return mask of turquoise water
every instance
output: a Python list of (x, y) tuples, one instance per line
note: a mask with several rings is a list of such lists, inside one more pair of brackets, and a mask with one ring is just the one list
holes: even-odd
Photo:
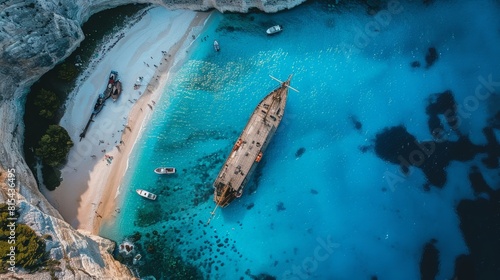
[[(454, 273), (456, 256), (470, 253), (460, 229), (460, 220), (456, 210), (459, 200), (475, 198), (467, 176), (471, 166), (477, 166), (491, 187), (499, 189), (500, 175), (483, 165), (479, 155), (468, 161), (452, 161), (446, 169), (448, 180), (444, 186), (425, 188), (426, 178), (419, 168), (413, 168), (405, 176), (398, 166), (380, 159), (373, 149), (377, 135), (385, 128), (402, 125), (419, 140), (431, 140), (426, 112), (429, 96), (449, 89), (466, 112), (458, 129), (476, 144), (486, 144), (482, 130), (499, 106), (497, 94), (474, 103), (472, 98), (482, 78), (500, 80), (499, 30), (500, 26), (498, 1), (464, 1), (460, 5), (439, 0), (429, 4), (393, 1), (394, 6), (385, 6), (375, 15), (368, 14), (365, 6), (347, 4), (334, 8), (325, 3), (314, 3), (276, 14), (214, 14), (191, 50), (185, 63), (172, 77), (132, 155), (124, 186), (120, 190), (121, 208), (114, 222), (104, 226), (100, 234), (121, 243), (125, 239), (133, 241), (143, 258), (132, 268), (143, 276), (152, 275), (159, 279), (190, 279), (186, 276), (209, 279), (246, 279), (264, 273), (280, 279), (420, 279), (419, 263), (426, 243), (434, 239), (439, 253), (439, 271), (436, 279), (451, 279)], [(212, 198), (212, 184), (230, 150), (258, 102), (278, 84), (269, 75), (285, 80), (292, 73), (292, 85), (301, 92), (290, 91), (285, 116), (244, 195), (225, 209), (218, 209), (210, 225), (206, 224), (214, 205)], [(172, 176), (158, 176), (151, 171), (157, 166), (175, 166), (179, 172)], [(139, 187), (160, 195), (156, 202), (146, 201), (134, 193)], [(434, 64), (426, 69), (425, 57), (429, 47), (435, 47), (440, 56)], [(265, 28), (280, 23), (285, 31), (271, 37), (265, 35)], [(219, 40), (221, 52), (213, 52), (213, 39)], [(141, 234), (139, 241), (130, 237), (137, 232)], [(457, 135), (449, 132), (449, 139), (456, 140)], [(419, 61), (420, 67), (411, 67), (413, 61)]]

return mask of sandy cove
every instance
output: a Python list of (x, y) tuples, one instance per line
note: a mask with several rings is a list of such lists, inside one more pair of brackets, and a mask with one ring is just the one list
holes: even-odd
[[(119, 32), (102, 47), (99, 57), (89, 63), (89, 68), (81, 75), (80, 82), (70, 96), (66, 104), (66, 111), (60, 123), (67, 130), (75, 145), (70, 152), (67, 165), (61, 170), (63, 182), (56, 190), (51, 191), (41, 188), (45, 196), (71, 225), (78, 229), (98, 234), (102, 220), (112, 218), (118, 211), (115, 200), (120, 185), (128, 167), (128, 160), (135, 144), (150, 116), (169, 78), (172, 69), (184, 58), (188, 48), (193, 41), (193, 36), (197, 37), (210, 13), (186, 11), (168, 11), (160, 6), (147, 11), (132, 25)], [(103, 91), (108, 76), (111, 70), (119, 71), (118, 77), (123, 85), (123, 92), (116, 102), (109, 98), (102, 111), (95, 117), (83, 139), (79, 137), (91, 115), (98, 93)], [(137, 90), (132, 89), (137, 77), (143, 77), (143, 85)]]

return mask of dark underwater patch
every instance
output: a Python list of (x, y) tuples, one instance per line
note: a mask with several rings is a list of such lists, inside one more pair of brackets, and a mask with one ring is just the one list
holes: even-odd
[(468, 177), (475, 195), (477, 196), (481, 194), (482, 193), (490, 194), (491, 190), (487, 183), (486, 182), (482, 174), (476, 166), (472, 166)]
[(217, 176), (219, 168), (223, 165), (224, 161), (224, 156), (222, 151), (219, 151), (203, 156), (197, 159), (192, 168), (194, 174), (198, 174), (198, 180), (191, 183), (194, 187), (194, 191), (192, 199), (194, 206), (207, 201), (212, 197), (213, 193), (212, 182), (213, 182), (214, 174)]
[(362, 129), (362, 124), (358, 119), (356, 116), (351, 116), (349, 117), (352, 124), (355, 129), (359, 131)]
[(305, 152), (307, 150), (303, 147), (300, 148), (296, 151), (295, 156), (296, 158), (300, 158)]
[(286, 209), (283, 202), (278, 202), (277, 207), (276, 205), (277, 211), (278, 212), (280, 212), (286, 210)]
[(376, 135), (375, 146), (375, 151), (378, 157), (392, 163), (399, 165), (404, 172), (408, 172), (411, 166), (419, 168), (423, 171), (428, 181), (434, 186), (441, 187), (445, 184), (447, 179), (446, 168), (451, 161), (467, 161), (472, 159), (476, 154), (488, 151), (484, 146), (474, 145), (467, 137), (462, 136), (456, 141), (444, 141), (440, 142), (428, 141), (424, 141), (420, 142), (401, 125), (384, 129), (382, 132)]
[(418, 61), (414, 61), (410, 64), (412, 68), (419, 68), (421, 65), (422, 64)]
[(476, 279), (474, 275), (474, 264), (470, 255), (459, 255), (455, 260), (455, 267), (454, 276), (450, 279), (463, 279), (472, 280)]
[[(276, 280), (277, 278), (269, 274), (265, 273), (261, 273), (257, 275), (253, 275), (249, 269), (248, 268), (245, 272), (246, 276), (247, 274), (251, 279), (256, 280)], [(244, 277), (240, 278), (243, 279), (243, 278)]]
[(482, 159), (483, 164), (487, 167), (491, 169), (497, 168), (500, 166), (499, 162), (500, 154), (500, 149), (497, 148), (500, 147), (500, 146), (497, 140), (494, 132), (492, 127), (487, 127), (483, 129), (483, 132), (487, 140), (487, 146), (486, 144), (487, 153), (487, 157)]
[(500, 109), (493, 117), (488, 120), (489, 123), (491, 127), (498, 129), (500, 129)]
[[(485, 167), (492, 169), (498, 168), (500, 155), (500, 146), (494, 132), (493, 121), (489, 120), (487, 127), (483, 128), (483, 133), (488, 143), (484, 145), (477, 145), (471, 142), (467, 136), (461, 134), (458, 130), (460, 124), (457, 112), (457, 104), (451, 91), (431, 95), (425, 111), (429, 117), (428, 122), (430, 132), (438, 140), (434, 141), (419, 141), (412, 135), (402, 125), (386, 128), (376, 135), (374, 150), (377, 156), (386, 161), (399, 165), (403, 171), (408, 172), (410, 167), (416, 167), (421, 169), (425, 175), (428, 183), (424, 184), (424, 189), (429, 190), (432, 185), (439, 187), (445, 186), (447, 176), (446, 168), (451, 161), (469, 161), (480, 154), (486, 154), (481, 160)], [(457, 207), (457, 212), (460, 218), (460, 227), (467, 245), (470, 251), (470, 255), (461, 255), (456, 259), (454, 276), (458, 279), (500, 279), (500, 242), (498, 238), (500, 234), (500, 190), (493, 190), (488, 184), (477, 166), (472, 166), (468, 176), (472, 188), (477, 198), (473, 200), (461, 200)], [(421, 279), (434, 279), (438, 272), (439, 264), (439, 253), (436, 248), (434, 242), (430, 241), (424, 249), (421, 265)], [(449, 141), (443, 137), (443, 133), (434, 133), (438, 131), (443, 132), (446, 125), (459, 139), (455, 141)], [(441, 122), (440, 114), (444, 117), (445, 123)], [(486, 198), (481, 194), (487, 194)]]
[[(160, 280), (164, 275), (168, 275), (170, 279), (203, 279), (203, 274), (199, 268), (188, 261), (181, 257), (181, 252), (175, 246), (171, 246), (173, 237), (181, 235), (180, 230), (174, 230), (170, 232), (165, 231), (160, 233), (154, 229), (151, 233), (147, 232), (140, 242), (137, 240), (133, 242), (134, 246), (134, 253), (127, 256), (119, 255), (117, 259), (121, 262), (126, 264), (130, 267), (135, 267), (141, 276), (147, 276), (151, 275)], [(134, 264), (132, 258), (140, 253), (142, 257), (138, 263)], [(136, 234), (127, 239), (132, 240)], [(177, 237), (176, 242), (181, 241)]]
[[(461, 256), (456, 260), (455, 275), (464, 277), (459, 279), (500, 279), (500, 241), (498, 237), (500, 236), (500, 220), (499, 216), (500, 210), (500, 190), (494, 190), (484, 182), (479, 178), (484, 176), (476, 174), (480, 171), (472, 169), (469, 178), (473, 186), (474, 190), (479, 189), (483, 192), (489, 193), (489, 199), (482, 198), (478, 198), (471, 200), (462, 200), (457, 207), (457, 212), (460, 218), (460, 228), (463, 234), (466, 244), (469, 249), (470, 255)], [(478, 182), (480, 182), (481, 187), (478, 187)], [(487, 188), (487, 190), (482, 189)]]
[(433, 64), (434, 65), (437, 60), (439, 56), (437, 51), (435, 47), (430, 47), (425, 57), (426, 64), (426, 68), (430, 68)]
[[(162, 204), (157, 201), (144, 201), (148, 204), (137, 210), (137, 211), (134, 223), (135, 226), (142, 227), (146, 227), (162, 221), (162, 215), (159, 213), (163, 213), (163, 211), (161, 205)], [(157, 199), (161, 199), (161, 195), (160, 197)]]
[(425, 244), (423, 253), (421, 258), (420, 265), (420, 270), (421, 280), (434, 280), (439, 270), (439, 252), (435, 246), (436, 240), (432, 239), (431, 241)]
[(439, 115), (443, 115), (449, 127), (456, 132), (458, 132), (457, 129), (460, 123), (457, 115), (457, 104), (454, 98), (453, 94), (449, 89), (443, 92), (430, 95), (426, 109), (426, 113), (429, 117), (428, 124), (430, 133), (434, 138), (438, 139), (442, 138), (442, 134), (445, 129), (439, 118)]
[[(374, 150), (377, 156), (386, 161), (399, 165), (403, 173), (407, 174), (412, 166), (419, 168), (423, 171), (428, 182), (432, 185), (439, 187), (443, 187), (447, 179), (446, 168), (451, 161), (465, 161), (472, 160), (476, 155), (484, 153), (488, 156), (482, 160), (487, 168), (495, 168), (499, 165), (498, 160), (500, 156), (500, 146), (491, 127), (487, 127), (482, 130), (488, 142), (486, 145), (474, 145), (467, 136), (461, 134), (458, 129), (460, 124), (457, 114), (457, 104), (452, 92), (448, 90), (441, 93), (430, 95), (426, 111), (428, 118), (429, 132), (438, 140), (432, 141), (419, 141), (412, 135), (402, 125), (386, 128), (376, 135)], [(446, 125), (458, 136), (458, 140), (454, 141), (449, 141), (445, 139), (444, 126), (441, 122), (439, 115), (443, 115), (446, 121)]]
[(373, 148), (372, 146), (364, 145), (358, 147), (359, 149), (362, 153), (366, 153), (367, 152)]

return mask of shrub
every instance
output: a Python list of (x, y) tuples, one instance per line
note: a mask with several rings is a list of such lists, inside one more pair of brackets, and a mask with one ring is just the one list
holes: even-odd
[(51, 119), (55, 116), (58, 109), (59, 109), (60, 103), (60, 102), (57, 96), (54, 92), (48, 90), (42, 89), (37, 94), (35, 98), (34, 104), (38, 107), (39, 111), (39, 115), (47, 119)]
[(57, 167), (64, 163), (66, 159), (70, 149), (74, 145), (66, 130), (62, 127), (58, 125), (50, 125), (45, 134), (41, 138), (38, 144), (39, 146), (36, 150), (36, 155), (40, 157), (45, 165), (46, 164), (52, 167)]
[(54, 190), (60, 185), (61, 181), (60, 176), (61, 178), (61, 171), (58, 169), (47, 165), (43, 165), (42, 170), (43, 183), (48, 190), (52, 191)]
[(74, 80), (78, 74), (77, 69), (73, 64), (70, 64), (62, 63), (58, 73), (58, 77), (63, 80), (69, 82)]

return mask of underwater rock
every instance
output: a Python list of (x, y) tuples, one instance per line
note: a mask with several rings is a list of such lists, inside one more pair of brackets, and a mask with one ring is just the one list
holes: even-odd
[(318, 191), (314, 189), (312, 189), (310, 190), (311, 194), (318, 194)]
[(487, 167), (491, 169), (497, 168), (500, 166), (499, 162), (500, 154), (499, 144), (492, 127), (487, 127), (483, 129), (483, 134), (484, 134), (486, 138), (488, 143), (486, 147), (487, 151), (487, 157), (482, 159), (483, 164)]
[(436, 61), (438, 58), (438, 54), (436, 48), (432, 47), (430, 47), (425, 57), (426, 63), (426, 68), (430, 68)]
[(130, 238), (132, 242), (136, 242), (140, 240), (142, 236), (140, 232), (136, 231)]
[(453, 130), (458, 132), (458, 126), (461, 124), (458, 122), (457, 111), (457, 104), (454, 97), (452, 92), (449, 89), (443, 92), (430, 95), (428, 104), (426, 108), (426, 112), (429, 117), (428, 124), (430, 133), (437, 139), (440, 139), (444, 130), (444, 128), (438, 116), (439, 114), (443, 115), (449, 127)]
[(439, 252), (435, 246), (436, 240), (432, 239), (430, 242), (426, 243), (421, 259), (420, 264), (420, 270), (421, 280), (434, 280), (439, 270)]
[(266, 273), (261, 273), (257, 275), (255, 275), (251, 274), (250, 268), (245, 271), (245, 274), (252, 278), (252, 279), (257, 280), (276, 280), (277, 278), (273, 276)]
[(359, 149), (362, 153), (366, 153), (368, 151), (372, 148), (371, 146), (363, 145), (358, 147)]
[[(460, 228), (470, 253), (470, 257), (465, 257), (457, 259), (455, 273), (470, 276), (457, 279), (499, 279), (500, 275), (500, 242), (497, 241), (500, 234), (500, 221), (499, 217), (500, 209), (500, 190), (495, 190), (490, 192), (490, 199), (479, 198), (472, 200), (467, 199), (460, 201), (457, 208), (457, 212), (460, 218)], [(459, 264), (465, 267), (458, 267)]]
[(119, 253), (124, 254), (125, 256), (130, 254), (134, 252), (134, 244), (128, 241), (123, 241), (119, 246)]
[(248, 210), (252, 209), (254, 207), (254, 203), (251, 203), (247, 205), (246, 208)]
[(469, 180), (476, 196), (480, 194), (481, 193), (485, 193), (490, 194), (491, 190), (491, 189), (486, 182), (483, 176), (479, 171), (478, 167), (476, 166), (472, 166), (469, 175)]
[(409, 134), (404, 126), (400, 125), (395, 127), (386, 128), (380, 133), (376, 134), (375, 147), (375, 153), (382, 159), (395, 164), (401, 164), (400, 156), (406, 157), (413, 151), (419, 149), (415, 143), (417, 143), (417, 139), (413, 135)]
[[(489, 168), (495, 168), (498, 164), (498, 160), (500, 156), (500, 146), (491, 127), (484, 128), (483, 132), (488, 142), (486, 145), (476, 145), (471, 142), (469, 138), (461, 134), (458, 129), (457, 105), (451, 91), (447, 90), (442, 93), (431, 95), (429, 99), (429, 103), (426, 108), (426, 112), (429, 116), (428, 124), (430, 133), (440, 141), (419, 141), (412, 135), (402, 125), (386, 128), (376, 135), (374, 150), (377, 156), (386, 161), (399, 165), (402, 175), (409, 175), (411, 166), (419, 168), (423, 171), (429, 183), (440, 188), (445, 185), (447, 179), (446, 168), (451, 161), (465, 161), (472, 160), (478, 153), (485, 153), (489, 156), (482, 161)], [(437, 115), (443, 114), (449, 127), (455, 131), (458, 137), (458, 141), (448, 141), (443, 137), (444, 127)], [(424, 189), (428, 190), (428, 184), (426, 184)]]
[(303, 147), (300, 148), (296, 151), (295, 156), (296, 158), (300, 158), (305, 152), (307, 150)]
[(421, 66), (421, 63), (418, 61), (414, 61), (410, 64), (412, 68), (417, 68)]
[(285, 206), (284, 208), (284, 204), (283, 202), (279, 202), (277, 205), (277, 210), (278, 212), (286, 210)]
[(354, 116), (350, 116), (350, 119), (355, 129), (359, 131), (362, 129), (362, 123), (357, 119), (358, 118)]
[(277, 278), (268, 274), (262, 273), (258, 275), (253, 277), (252, 278), (256, 280), (276, 280)]
[(491, 127), (498, 129), (500, 129), (500, 109), (495, 115), (488, 120), (489, 123)]
[(474, 265), (472, 259), (470, 255), (461, 255), (456, 258), (455, 263), (455, 267), (454, 276), (450, 279), (463, 279), (472, 280), (476, 279), (474, 275)]
[(431, 141), (419, 142), (414, 136), (407, 132), (406, 128), (403, 125), (384, 129), (382, 132), (376, 135), (375, 146), (375, 153), (382, 159), (400, 166), (403, 171), (407, 174), (411, 166), (419, 168), (423, 171), (428, 181), (434, 186), (441, 187), (445, 184), (447, 179), (446, 168), (452, 160), (463, 161), (471, 160), (477, 153), (486, 151), (485, 147), (472, 144), (467, 137), (462, 136), (455, 142), (448, 141), (436, 142)]

